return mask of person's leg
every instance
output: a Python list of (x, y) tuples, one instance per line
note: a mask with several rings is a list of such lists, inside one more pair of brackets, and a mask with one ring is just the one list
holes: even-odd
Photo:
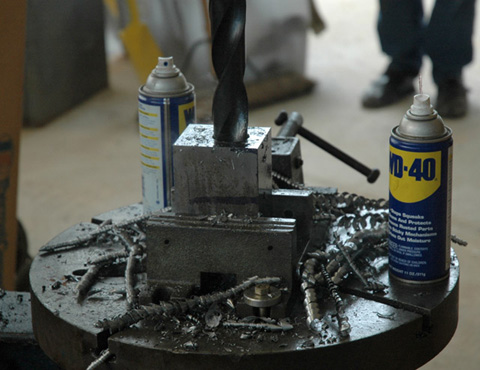
[(423, 51), (423, 36), (424, 32), (423, 7), (421, 0), (380, 0), (380, 12), (378, 22), (378, 32), (382, 51), (392, 59), (388, 70), (401, 71), (417, 75), (421, 67)]
[(454, 118), (464, 116), (467, 111), (467, 105), (466, 90), (463, 84), (462, 77), (462, 68), (473, 60), (473, 53), (472, 39), (475, 8), (475, 0), (437, 0), (426, 32), (425, 47), (426, 52), (432, 60), (433, 68), (433, 78), (438, 87), (438, 93), (436, 105), (437, 109), (442, 116)]
[(362, 98), (362, 105), (367, 108), (377, 108), (392, 104), (414, 93), (413, 80), (419, 72), (422, 62), (424, 29), (422, 0), (380, 0), (380, 11), (378, 21), (378, 32), (382, 51), (390, 57), (391, 61), (387, 69), (379, 79), (373, 82)]
[(437, 84), (446, 79), (461, 77), (463, 67), (471, 62), (473, 58), (473, 52), (472, 39), (475, 8), (475, 0), (437, 0), (428, 26), (426, 31), (425, 44), (425, 48), (426, 52), (432, 60), (433, 66), (433, 76), (434, 80)]

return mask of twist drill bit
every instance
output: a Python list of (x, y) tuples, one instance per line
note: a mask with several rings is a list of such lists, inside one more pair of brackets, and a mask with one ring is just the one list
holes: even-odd
[(218, 85), (214, 95), (212, 111), (214, 126), (214, 139), (218, 145), (238, 145), (244, 143), (248, 136), (247, 132), (248, 120), (248, 101), (243, 79), (245, 68), (245, 34), (246, 0), (211, 0), (209, 4), (209, 11), (211, 24), (212, 42), (212, 63), (218, 79)]

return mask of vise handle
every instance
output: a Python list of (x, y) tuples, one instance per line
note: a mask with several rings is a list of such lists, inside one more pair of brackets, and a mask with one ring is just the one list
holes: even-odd
[(337, 148), (302, 126), (303, 122), (303, 117), (297, 112), (292, 112), (289, 118), (287, 111), (281, 111), (277, 118), (275, 120), (275, 125), (282, 126), (277, 136), (280, 137), (293, 137), (298, 134), (324, 150), (338, 159), (356, 170), (366, 176), (369, 183), (374, 183), (378, 178), (381, 172), (377, 169), (371, 169), (341, 150)]

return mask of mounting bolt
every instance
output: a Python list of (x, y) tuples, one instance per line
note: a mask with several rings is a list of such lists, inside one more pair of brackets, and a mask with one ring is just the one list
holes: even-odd
[(262, 284), (257, 284), (253, 287), (249, 289), (244, 292), (244, 299), (245, 303), (254, 308), (257, 312), (259, 316), (268, 317), (270, 312), (270, 307), (271, 307), (277, 304), (281, 301), (281, 291), (269, 284), (260, 283)]
[(298, 168), (302, 167), (303, 163), (304, 163), (303, 159), (299, 156), (298, 156), (294, 158), (294, 167), (298, 169)]

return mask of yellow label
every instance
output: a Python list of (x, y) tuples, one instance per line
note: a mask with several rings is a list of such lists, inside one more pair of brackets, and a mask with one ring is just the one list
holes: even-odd
[(194, 100), (190, 102), (185, 104), (183, 104), (178, 106), (178, 110), (179, 118), (178, 116), (179, 128), (179, 134), (181, 134), (185, 129), (187, 125), (187, 123), (191, 123), (194, 122), (195, 118), (195, 102)]
[(146, 110), (139, 109), (139, 112), (144, 115), (154, 117), (158, 117), (158, 114), (150, 112), (144, 111)]
[(429, 152), (414, 152), (404, 151), (390, 146), (390, 191), (393, 197), (399, 201), (405, 203), (413, 203), (421, 201), (432, 195), (441, 186), (441, 151)]

